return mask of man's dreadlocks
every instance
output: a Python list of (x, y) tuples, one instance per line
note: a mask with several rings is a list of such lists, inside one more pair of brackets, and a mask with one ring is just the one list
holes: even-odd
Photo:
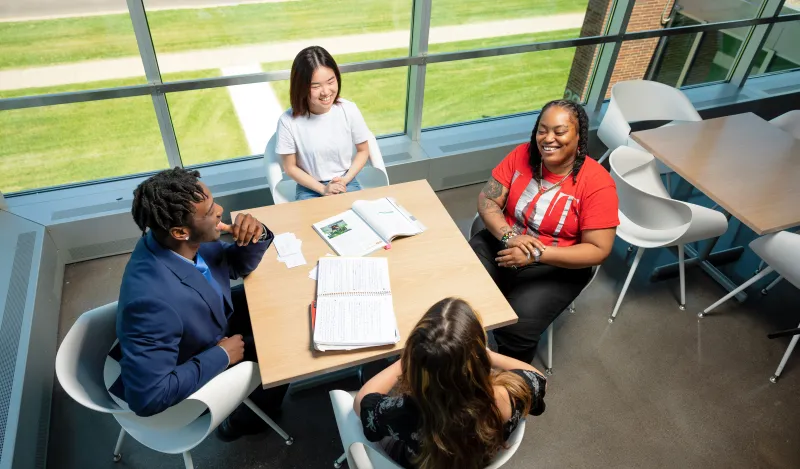
[(187, 170), (178, 167), (163, 171), (149, 178), (140, 184), (134, 191), (133, 195), (132, 214), (135, 222), (144, 236), (148, 227), (159, 235), (165, 235), (171, 228), (181, 226), (188, 226), (195, 210), (193, 204), (204, 200), (206, 197), (198, 181), (200, 174), (195, 170)]

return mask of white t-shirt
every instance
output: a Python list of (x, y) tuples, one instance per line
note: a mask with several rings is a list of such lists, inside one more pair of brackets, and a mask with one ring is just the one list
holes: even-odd
[(276, 151), (279, 155), (296, 154), (297, 166), (319, 181), (328, 181), (334, 178), (343, 176), (350, 168), (355, 152), (355, 145), (367, 141), (371, 135), (362, 115), (354, 102), (339, 98), (339, 103), (332, 106), (329, 112), (319, 115), (293, 117), (291, 108), (280, 116), (276, 132)]

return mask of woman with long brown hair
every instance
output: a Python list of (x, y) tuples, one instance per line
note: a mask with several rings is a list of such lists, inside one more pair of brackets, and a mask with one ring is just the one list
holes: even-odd
[(383, 441), (386, 452), (405, 468), (434, 469), (446, 468), (476, 469), (485, 467), (497, 453), (526, 414), (539, 415), (544, 411), (545, 377), (529, 364), (492, 352), (487, 347), (487, 337), (477, 313), (462, 299), (446, 298), (431, 307), (411, 332), (400, 360), (391, 365), (364, 384), (354, 401), (354, 410), (360, 417), (366, 438), (372, 441)]

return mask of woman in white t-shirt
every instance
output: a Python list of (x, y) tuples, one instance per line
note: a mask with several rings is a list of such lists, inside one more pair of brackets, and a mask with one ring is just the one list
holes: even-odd
[(277, 127), (276, 151), (282, 158), (284, 171), (297, 183), (296, 199), (301, 200), (353, 191), (362, 189), (355, 178), (367, 162), (369, 155), (368, 140), (371, 134), (357, 106), (339, 96), (341, 81), (339, 69), (333, 57), (322, 47), (313, 46), (302, 50), (296, 57), (292, 65), (290, 81), (290, 100), (292, 107), (280, 116)]

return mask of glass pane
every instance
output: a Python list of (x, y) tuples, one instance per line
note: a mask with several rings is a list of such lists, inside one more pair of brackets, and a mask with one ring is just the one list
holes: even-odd
[(600, 35), (604, 33), (604, 26), (607, 20), (605, 13), (610, 0), (589, 1), (585, 0), (505, 0), (492, 2), (483, 0), (436, 0), (432, 2), (431, 27), (429, 42), (431, 51), (444, 49), (451, 50), (465, 50), (475, 47), (474, 43), (489, 38), (494, 38), (493, 45), (510, 45), (530, 42), (534, 38), (539, 41), (546, 41)]
[(678, 1), (668, 0), (636, 0), (628, 23), (627, 32), (653, 30), (706, 23), (711, 23), (736, 20), (751, 19), (757, 15), (763, 0), (682, 0)]
[(151, 98), (139, 97), (23, 109), (0, 112), (0, 175), (0, 191), (9, 192), (101, 179), (163, 169), (168, 165)]
[(786, 0), (783, 8), (780, 13), (780, 15), (784, 15), (795, 14), (800, 13), (800, 0)]
[(775, 23), (762, 48), (757, 55), (755, 61), (754, 65), (750, 72), (750, 76), (800, 68), (800, 47), (796, 46), (800, 43), (800, 22)]
[[(569, 82), (576, 91), (571, 94), (580, 94), (586, 77), (580, 66), (571, 72), (571, 68), (576, 61), (576, 48), (554, 50), (431, 64), (427, 68), (423, 115), (423, 128), (536, 110), (549, 100), (563, 98)], [(580, 54), (591, 62), (595, 46), (583, 46)]]
[[(164, 9), (162, 0), (145, 0), (149, 24), (161, 71), (166, 73), (203, 71), (208, 76), (223, 76), (258, 72), (265, 63), (268, 69), (287, 69), (300, 49), (312, 45), (324, 46), (341, 64), (346, 62), (337, 55), (346, 53), (371, 52), (374, 58), (408, 56), (412, 2), (408, 0), (325, 0), (234, 2), (229, 5), (208, 7)], [(386, 50), (395, 50), (388, 56)]]
[(12, 92), (16, 97), (43, 93), (45, 87), (69, 86), (71, 90), (91, 89), (96, 84), (88, 83), (104, 80), (107, 87), (145, 83), (144, 72), (125, 0), (104, 0), (100, 15), (96, 2), (73, 0), (54, 1), (48, 0), (14, 0), (0, 2), (0, 97)]
[(614, 84), (621, 81), (643, 79), (651, 80), (678, 87), (721, 81), (725, 80), (742, 44), (739, 34), (745, 33), (746, 27), (738, 30), (725, 30), (623, 42), (609, 87), (609, 91)]
[[(168, 100), (184, 165), (192, 165), (263, 153), (267, 142), (275, 131), (279, 117), (289, 106), (289, 81), (280, 81), (168, 94)], [(376, 135), (404, 132), (404, 126), (407, 76), (407, 66), (389, 69), (342, 74), (341, 96), (357, 104), (370, 130)], [(186, 75), (182, 75), (170, 79), (186, 79)]]

